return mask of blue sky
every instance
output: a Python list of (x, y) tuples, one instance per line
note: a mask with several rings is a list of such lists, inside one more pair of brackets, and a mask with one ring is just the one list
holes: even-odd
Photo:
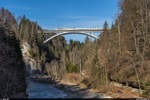
[[(102, 28), (105, 20), (107, 21), (110, 26), (115, 19), (118, 11), (118, 1), (120, 0), (0, 0), (0, 7), (3, 7), (9, 9), (16, 17), (18, 16), (22, 16), (25, 14), (30, 20), (35, 21), (43, 28), (46, 29), (65, 28), (67, 27), (71, 28), (76, 27), (84, 28), (88, 28), (92, 27), (93, 28), (97, 27), (98, 28)], [(66, 39), (80, 40), (83, 41), (85, 37), (86, 36), (80, 35), (68, 35), (67, 34)]]

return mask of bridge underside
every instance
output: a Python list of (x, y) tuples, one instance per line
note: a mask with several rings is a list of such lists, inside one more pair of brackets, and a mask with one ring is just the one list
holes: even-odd
[(94, 36), (94, 35), (87, 32), (81, 32), (77, 31), (79, 32), (65, 32), (59, 33), (55, 35), (54, 35), (43, 42), (44, 43), (46, 43), (54, 38), (55, 38), (62, 35), (71, 34), (80, 34), (87, 35), (95, 39), (98, 39), (98, 37)]

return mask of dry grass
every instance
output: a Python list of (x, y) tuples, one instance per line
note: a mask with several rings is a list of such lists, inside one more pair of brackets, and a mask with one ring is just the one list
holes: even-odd
[(130, 90), (117, 87), (111, 85), (112, 91), (110, 92), (112, 92), (111, 96), (115, 98), (135, 98), (139, 97), (139, 93), (135, 92), (133, 92)]
[(64, 76), (62, 81), (66, 81), (65, 82), (79, 84), (82, 80), (82, 76), (80, 74), (74, 73), (66, 73)]
[[(137, 92), (133, 92), (129, 89), (118, 87), (115, 86), (111, 84), (110, 86), (109, 84), (109, 87), (105, 85), (100, 85), (95, 89), (88, 89), (88, 91), (102, 94), (103, 93), (114, 98), (135, 98), (139, 97), (139, 93)], [(66, 73), (64, 76), (62, 81), (61, 82), (62, 84), (73, 85), (78, 85), (82, 88), (87, 88), (87, 85), (83, 83), (81, 83), (82, 79), (83, 79), (81, 75), (80, 74), (72, 73)]]

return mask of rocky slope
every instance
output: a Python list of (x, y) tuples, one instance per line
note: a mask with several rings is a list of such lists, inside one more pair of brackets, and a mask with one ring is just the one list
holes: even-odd
[(38, 64), (38, 60), (37, 62), (34, 58), (33, 59), (30, 53), (31, 49), (31, 47), (27, 42), (23, 42), (21, 45), (21, 49), (23, 57), (24, 63), (25, 61), (26, 71), (28, 75), (33, 75), (41, 72), (41, 67), (39, 62)]

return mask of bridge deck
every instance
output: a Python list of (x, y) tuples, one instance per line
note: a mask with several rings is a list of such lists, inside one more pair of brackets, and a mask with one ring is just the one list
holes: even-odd
[(43, 30), (45, 34), (46, 33), (51, 33), (64, 32), (102, 32), (104, 30), (102, 29), (101, 29), (95, 28), (96, 29), (92, 28), (90, 29), (86, 28), (88, 29), (84, 29), (78, 28), (80, 29), (63, 29), (49, 30)]

